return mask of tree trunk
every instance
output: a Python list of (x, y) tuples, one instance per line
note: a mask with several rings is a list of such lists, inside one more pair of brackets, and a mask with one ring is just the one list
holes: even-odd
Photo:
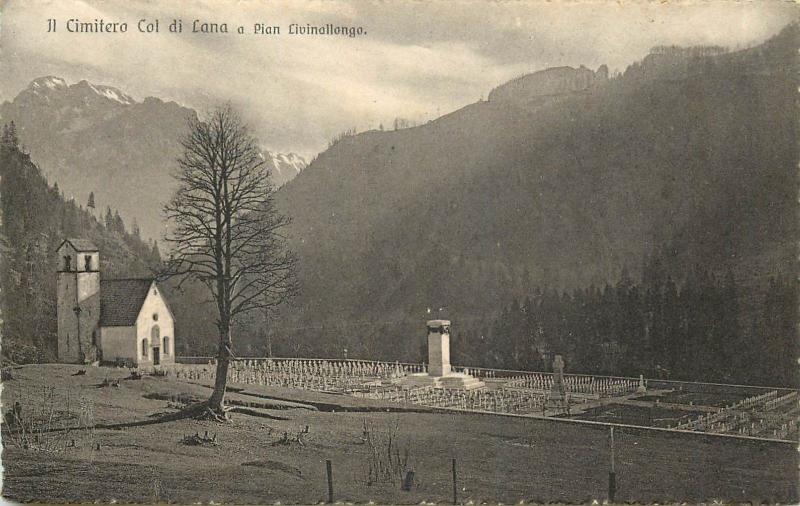
[(230, 325), (225, 325), (226, 328), (220, 330), (220, 338), (216, 370), (214, 389), (208, 403), (209, 407), (215, 414), (223, 414), (224, 398), (226, 391), (227, 377), (230, 361), (230, 350), (231, 344)]

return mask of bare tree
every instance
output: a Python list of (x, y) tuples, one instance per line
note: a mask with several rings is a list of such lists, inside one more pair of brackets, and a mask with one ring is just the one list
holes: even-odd
[(174, 226), (166, 239), (172, 248), (164, 275), (181, 277), (181, 283), (191, 279), (200, 281), (207, 287), (217, 307), (219, 339), (214, 390), (207, 404), (212, 414), (224, 418), (224, 399), (232, 346), (231, 327), (238, 317), (249, 311), (274, 307), (287, 300), (297, 288), (294, 275), (295, 257), (287, 248), (281, 231), (290, 221), (275, 208), (273, 198), (274, 189), (269, 181), (269, 174), (255, 141), (238, 115), (229, 105), (212, 111), (206, 121), (192, 120), (188, 134), (182, 141), (183, 153), (178, 160), (179, 169), (176, 175), (179, 187), (172, 199), (164, 208), (165, 214)]

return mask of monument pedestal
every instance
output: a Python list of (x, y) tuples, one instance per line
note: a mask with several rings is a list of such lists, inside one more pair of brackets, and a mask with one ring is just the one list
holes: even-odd
[(437, 378), (442, 387), (447, 389), (462, 390), (471, 390), (483, 388), (485, 387), (485, 383), (478, 379), (470, 375), (463, 373), (451, 373), (451, 374)]
[(561, 355), (556, 355), (553, 365), (553, 382), (550, 393), (545, 403), (545, 408), (560, 411), (569, 411), (569, 399), (564, 384), (563, 372), (564, 368), (564, 363)]
[(401, 379), (400, 385), (405, 388), (429, 387), (456, 390), (473, 390), (485, 387), (485, 383), (475, 377), (462, 373), (452, 373), (443, 376), (433, 376), (426, 373), (417, 373), (409, 375)]
[(635, 392), (639, 394), (643, 394), (647, 393), (647, 390), (645, 381), (642, 374), (641, 376), (640, 374), (639, 380), (639, 384)]

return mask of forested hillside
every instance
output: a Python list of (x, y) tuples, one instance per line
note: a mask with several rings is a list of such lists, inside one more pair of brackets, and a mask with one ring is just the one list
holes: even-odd
[(84, 237), (92, 240), (101, 251), (101, 271), (103, 277), (149, 276), (161, 260), (156, 243), (148, 244), (138, 237), (138, 228), (126, 226), (119, 213), (86, 208), (72, 200), (65, 200), (57, 184), (49, 185), (29, 155), (20, 149), (14, 123), (4, 126), (0, 154), (0, 196), (2, 252), (0, 259), (0, 286), (2, 290), (2, 359), (19, 363), (51, 361), (55, 360), (57, 322), (56, 317), (56, 281), (57, 261), (55, 250), (65, 237)]
[[(656, 257), (677, 285), (690, 289), (695, 266), (720, 280), (731, 276), (737, 283), (737, 323), (748, 327), (763, 305), (771, 280), (795, 273), (797, 128), (796, 110), (798, 26), (794, 24), (763, 45), (734, 53), (718, 47), (690, 48), (660, 47), (618, 76), (607, 77), (607, 69), (558, 69), (501, 86), (484, 100), (416, 128), (367, 132), (341, 138), (277, 195), (292, 219), (292, 244), (299, 254), (303, 290), (298, 309), (280, 323), (285, 338), (298, 353), (367, 355), (393, 359), (417, 359), (424, 334), (422, 321), (431, 316), (447, 315), (457, 330), (493, 320), (504, 306), (531, 295), (530, 286), (560, 293), (618, 284), (626, 267), (634, 283), (640, 283), (646, 261)], [(705, 327), (688, 330), (687, 341), (700, 343)], [(747, 346), (758, 347), (769, 337), (758, 331)], [(615, 333), (604, 338), (610, 350), (624, 338)], [(580, 348), (587, 336), (574, 335), (574, 347)], [(706, 372), (688, 367), (701, 380)], [(645, 341), (641, 332), (627, 339)]]

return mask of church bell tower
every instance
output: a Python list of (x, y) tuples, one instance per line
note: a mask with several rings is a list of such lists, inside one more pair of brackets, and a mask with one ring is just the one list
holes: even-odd
[(83, 239), (65, 239), (56, 251), (58, 264), (57, 300), (58, 342), (58, 361), (64, 363), (89, 363), (98, 360), (100, 304), (100, 275), (99, 250), (91, 241)]

